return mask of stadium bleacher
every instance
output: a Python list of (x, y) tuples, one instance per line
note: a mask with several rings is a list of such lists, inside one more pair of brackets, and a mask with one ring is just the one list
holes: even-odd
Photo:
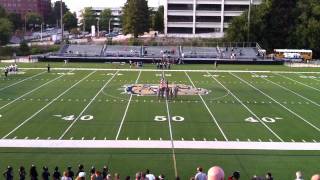
[(152, 62), (156, 59), (169, 58), (174, 60), (177, 62), (206, 62), (220, 61), (229, 62), (248, 62), (259, 61), (263, 63), (267, 61), (271, 63), (275, 60), (265, 58), (260, 52), (259, 48), (256, 46), (249, 47), (245, 46), (230, 46), (230, 44), (223, 44), (226, 46), (220, 47), (218, 45), (215, 47), (206, 47), (184, 46), (134, 46), (112, 45), (75, 45), (63, 45), (58, 53), (46, 56), (47, 59), (52, 60), (67, 59), (77, 61), (77, 58), (81, 58), (81, 61), (89, 60), (102, 61), (129, 61), (130, 59), (136, 61), (147, 61)]

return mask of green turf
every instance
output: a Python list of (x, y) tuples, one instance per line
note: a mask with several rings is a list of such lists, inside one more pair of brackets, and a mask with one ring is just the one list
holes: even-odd
[[(152, 96), (132, 96), (132, 101), (128, 102), (130, 95), (124, 93), (124, 85), (137, 83), (146, 84), (159, 84), (159, 80), (162, 73), (153, 71), (122, 71), (110, 70), (100, 71), (88, 70), (84, 71), (76, 70), (54, 70), (50, 73), (40, 70), (26, 69), (24, 74), (11, 75), (7, 78), (0, 76), (0, 137), (22, 139), (57, 139), (116, 140), (138, 140), (171, 140), (171, 134), (173, 140), (222, 141), (264, 141), (309, 142), (320, 141), (319, 132), (320, 123), (318, 119), (320, 84), (320, 75), (315, 73), (311, 74), (295, 73), (286, 74), (282, 73), (243, 73), (217, 72), (209, 74), (205, 71), (201, 72), (164, 72), (165, 77), (171, 83), (188, 85), (208, 89), (210, 93), (201, 97), (197, 95), (191, 96), (182, 96), (168, 102), (168, 109), (165, 101)], [(171, 149), (91, 149), (84, 150), (66, 149), (13, 149), (1, 148), (0, 153), (0, 171), (9, 164), (17, 168), (21, 163), (28, 167), (32, 162), (40, 166), (45, 164), (51, 167), (57, 165), (64, 167), (70, 164), (75, 167), (79, 163), (84, 163), (88, 169), (92, 165), (102, 167), (105, 163), (109, 164), (113, 172), (133, 175), (136, 171), (151, 168), (156, 174), (163, 173), (173, 180), (174, 173), (172, 153)], [(255, 174), (262, 175), (270, 170), (278, 179), (293, 179), (295, 171), (300, 170), (304, 171), (307, 177), (319, 170), (318, 163), (320, 153), (316, 151), (269, 151), (223, 150), (175, 150), (177, 170), (182, 179), (187, 179), (194, 174), (195, 167), (200, 165), (207, 169), (213, 165), (220, 165), (225, 169), (227, 174), (231, 174), (233, 170), (240, 170), (242, 175), (246, 179)], [(221, 65), (218, 69), (243, 70), (304, 71), (315, 71), (318, 69), (292, 69), (282, 66), (263, 66)], [(52, 67), (124, 68), (128, 67), (112, 64), (72, 64), (52, 63)], [(213, 65), (183, 65), (174, 67), (174, 69), (213, 69)], [(181, 116), (185, 121), (155, 121), (155, 116), (163, 116), (167, 118), (168, 110), (171, 117)], [(22, 64), (21, 67), (45, 67), (45, 62), (35, 64)], [(244, 119), (257, 116), (261, 122), (248, 122)], [(86, 121), (81, 119), (92, 118), (94, 119)], [(146, 66), (153, 69), (153, 65)]]

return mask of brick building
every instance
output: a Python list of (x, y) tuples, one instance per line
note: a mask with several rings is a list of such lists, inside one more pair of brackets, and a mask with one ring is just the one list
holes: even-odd
[(35, 12), (39, 14), (45, 18), (46, 20), (49, 16), (51, 7), (51, 0), (0, 0), (0, 6), (4, 7), (8, 13), (15, 13), (20, 14), (22, 18), (29, 12)]

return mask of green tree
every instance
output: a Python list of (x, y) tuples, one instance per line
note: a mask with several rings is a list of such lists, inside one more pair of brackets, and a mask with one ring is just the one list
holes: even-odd
[(37, 13), (31, 12), (26, 14), (27, 22), (28, 27), (31, 27), (35, 29), (35, 28), (40, 27), (40, 26), (43, 22), (43, 17)]
[(104, 9), (101, 13), (99, 19), (100, 17), (99, 24), (100, 30), (104, 30), (108, 31), (109, 29), (109, 21), (112, 17), (112, 13), (111, 9)]
[(299, 1), (297, 6), (297, 10), (298, 18), (296, 18), (296, 22), (297, 26), (294, 34), (294, 38), (292, 38), (292, 43), (296, 45), (297, 48), (306, 49), (311, 49), (313, 50), (316, 57), (320, 57), (320, 2), (317, 0), (307, 0), (305, 1)]
[(157, 11), (153, 17), (152, 24), (153, 29), (160, 32), (164, 32), (164, 7), (162, 6), (160, 6)]
[(15, 31), (19, 29), (22, 29), (24, 23), (23, 22), (20, 15), (16, 13), (11, 13), (8, 15), (8, 19), (12, 22), (13, 26), (13, 30)]
[(6, 18), (0, 18), (0, 45), (4, 45), (7, 44), (10, 40), (12, 34), (13, 28), (13, 26), (11, 22)]
[(72, 14), (70, 11), (67, 11), (63, 18), (64, 26), (65, 29), (70, 30), (74, 28), (77, 28), (78, 21), (75, 13)]
[[(53, 6), (52, 13), (52, 15), (56, 21), (60, 21), (61, 17), (61, 11), (60, 7), (61, 9), (60, 3), (61, 3), (60, 1), (56, 1)], [(65, 3), (66, 2), (62, 2), (62, 8), (63, 14), (66, 14), (69, 10)]]
[(27, 55), (29, 53), (30, 49), (30, 48), (27, 43), (26, 41), (22, 41), (20, 44), (19, 49), (22, 55)]
[(82, 9), (81, 15), (82, 19), (81, 21), (82, 25), (82, 29), (84, 26), (85, 31), (91, 31), (91, 27), (92, 25), (96, 26), (97, 22), (97, 20), (95, 16), (93, 10), (92, 12), (92, 7), (86, 7), (86, 9), (85, 7), (83, 11)]
[(145, 0), (127, 0), (127, 1), (123, 9), (124, 14), (123, 15), (123, 30), (125, 34), (127, 34), (132, 33), (135, 38), (147, 31), (149, 30), (149, 13), (148, 2)]
[(1, 6), (0, 7), (0, 17), (4, 18), (4, 16), (5, 18), (7, 14), (5, 9)]

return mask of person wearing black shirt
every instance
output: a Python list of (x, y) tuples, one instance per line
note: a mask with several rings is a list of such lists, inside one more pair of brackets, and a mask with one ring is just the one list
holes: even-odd
[(19, 180), (25, 180), (26, 176), (26, 172), (24, 167), (22, 165), (19, 169)]
[(108, 166), (104, 166), (103, 169), (102, 173), (103, 179), (107, 179), (106, 178), (109, 173), (109, 171)]
[(13, 168), (10, 166), (9, 165), (7, 169), (3, 174), (3, 175), (5, 178), (5, 180), (13, 180)]
[(44, 166), (43, 168), (42, 179), (45, 180), (49, 180), (50, 176), (50, 174), (48, 170), (48, 167)]
[(31, 179), (32, 180), (38, 180), (38, 174), (36, 168), (35, 164), (34, 166), (33, 164), (30, 169), (30, 171), (29, 175)]
[(47, 70), (49, 74), (50, 72), (51, 67), (49, 63), (47, 66)]
[(53, 180), (59, 180), (61, 176), (61, 172), (60, 174), (58, 167), (55, 167), (55, 169), (53, 175)]
[(73, 180), (74, 178), (74, 172), (71, 170), (72, 168), (70, 165), (67, 169), (68, 177), (69, 177)]

